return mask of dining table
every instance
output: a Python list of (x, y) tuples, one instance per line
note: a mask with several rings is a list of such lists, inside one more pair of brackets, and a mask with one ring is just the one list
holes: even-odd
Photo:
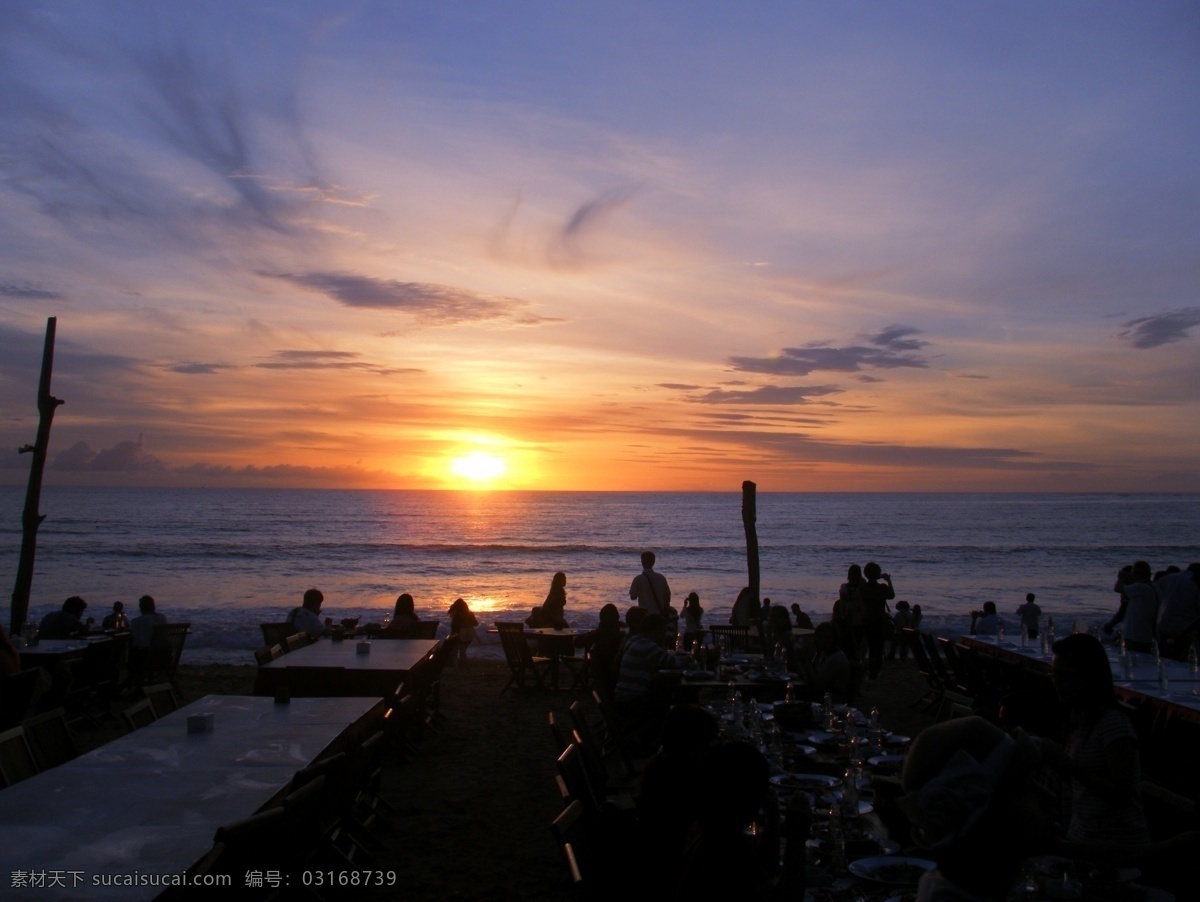
[(428, 656), (441, 640), (433, 639), (344, 639), (323, 638), (260, 666), (255, 691), (258, 695), (274, 695), (296, 689), (302, 672), (309, 676), (315, 675), (318, 680), (305, 686), (303, 694), (378, 696), (390, 695), (418, 663)]
[(151, 899), (162, 890), (161, 880), (177, 878), (210, 850), (216, 828), (274, 805), (286, 794), (294, 772), (365, 737), (383, 709), (380, 698), (296, 698), (284, 705), (263, 697), (209, 695), (108, 744), (0, 791), (0, 865), (12, 899), (21, 888), (39, 900), (94, 899)]
[(64, 639), (39, 639), (35, 645), (27, 645), (18, 649), (23, 668), (42, 667), (50, 669), (59, 663), (80, 658), (87, 649), (94, 643), (112, 642), (112, 637), (104, 634), (98, 635)]

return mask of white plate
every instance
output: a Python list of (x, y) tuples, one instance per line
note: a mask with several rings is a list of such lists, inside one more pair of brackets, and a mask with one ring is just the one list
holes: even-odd
[(815, 747), (806, 745), (794, 745), (787, 748), (784, 753), (784, 757), (806, 757), (814, 754), (818, 751)]
[(906, 755), (880, 755), (869, 758), (867, 763), (873, 767), (898, 770), (906, 759)]
[(924, 872), (935, 868), (935, 862), (926, 859), (897, 856), (879, 856), (859, 859), (850, 863), (848, 869), (851, 874), (860, 878), (890, 885), (913, 885), (917, 883)]
[(832, 776), (815, 774), (780, 774), (770, 778), (770, 782), (774, 785), (784, 789), (814, 792), (837, 786), (840, 780)]

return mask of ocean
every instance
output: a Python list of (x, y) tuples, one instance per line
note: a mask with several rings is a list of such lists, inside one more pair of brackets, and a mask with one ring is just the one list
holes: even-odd
[[(281, 620), (309, 586), (324, 591), (326, 615), (377, 620), (401, 591), (410, 592), (425, 619), (444, 618), (453, 599), (464, 596), (483, 624), (526, 613), (544, 598), (555, 570), (567, 573), (568, 619), (574, 624), (592, 625), (601, 606), (612, 601), (624, 610), (642, 549), (653, 548), (679, 607), (686, 592), (698, 591), (707, 621), (723, 622), (748, 577), (740, 493), (621, 493), (77, 488), (46, 486), (29, 619), (39, 619), (70, 595), (82, 595), (98, 622), (119, 599), (134, 613), (138, 596), (151, 593), (170, 620), (192, 623), (184, 662), (253, 663), (252, 649), (261, 645), (259, 622)], [(840, 494), (760, 492), (756, 498), (762, 593), (776, 603), (798, 603), (817, 620), (826, 619), (849, 564), (876, 560), (893, 578), (898, 598), (923, 606), (926, 627), (945, 633), (966, 631), (971, 610), (990, 600), (1010, 614), (1032, 590), (1044, 612), (1060, 622), (1105, 620), (1117, 606), (1112, 587), (1118, 568), (1142, 557), (1155, 569), (1200, 561), (1200, 496), (1187, 494)], [(0, 579), (14, 585), (20, 546), (24, 487), (0, 487)]]

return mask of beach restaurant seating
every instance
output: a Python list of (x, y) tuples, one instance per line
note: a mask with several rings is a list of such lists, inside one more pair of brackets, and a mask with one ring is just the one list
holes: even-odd
[(121, 716), (131, 732), (154, 722), (157, 718), (152, 702), (148, 699), (142, 699), (121, 712)]
[(265, 646), (282, 645), (284, 639), (296, 632), (293, 625), (285, 621), (286, 622), (268, 622), (260, 623), (260, 628), (262, 633)]
[(145, 682), (158, 681), (168, 681), (181, 696), (176, 677), (177, 671), (187, 635), (190, 629), (190, 623), (156, 625), (153, 629), (143, 677)]
[(29, 711), (39, 677), (39, 669), (33, 667), (11, 675), (0, 676), (0, 730), (7, 730), (19, 724)]
[(510, 670), (510, 679), (502, 689), (502, 693), (514, 685), (521, 689), (526, 689), (526, 678), (532, 679), (534, 687), (545, 690), (548, 688), (545, 682), (547, 676), (555, 677), (556, 662), (551, 658), (534, 656), (530, 651), (523, 623), (496, 622), (495, 626), (500, 636), (506, 660)]
[(751, 635), (749, 626), (721, 625), (715, 625), (708, 628), (718, 646), (726, 645), (729, 651), (733, 653), (762, 653), (762, 641), (757, 634)]
[(40, 772), (75, 759), (79, 754), (74, 735), (67, 722), (64, 709), (57, 708), (28, 718), (21, 723)]
[(0, 733), (0, 788), (9, 786), (40, 773), (37, 762), (28, 742), (23, 728), (18, 726)]
[(440, 621), (432, 620), (430, 621), (421, 621), (414, 625), (406, 627), (388, 627), (374, 632), (374, 638), (387, 640), (392, 639), (436, 639)]

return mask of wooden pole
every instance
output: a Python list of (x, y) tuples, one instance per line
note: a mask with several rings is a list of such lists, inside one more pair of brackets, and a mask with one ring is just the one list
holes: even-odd
[(33, 446), (25, 445), (18, 452), (33, 454), (22, 523), (23, 527), (22, 543), (17, 575), (11, 603), (10, 634), (20, 633), (28, 613), (36, 550), (37, 530), (45, 516), (39, 513), (42, 478), (48, 449), (50, 430), (55, 411), (64, 402), (51, 396), (50, 392), (56, 327), (56, 317), (49, 317), (47, 323), (38, 396), (39, 424), (36, 442)]
[(742, 504), (742, 517), (746, 539), (748, 574), (748, 584), (756, 599), (760, 599), (760, 578), (759, 549), (756, 528), (756, 484), (751, 481), (744, 481), (742, 488), (743, 495)]

